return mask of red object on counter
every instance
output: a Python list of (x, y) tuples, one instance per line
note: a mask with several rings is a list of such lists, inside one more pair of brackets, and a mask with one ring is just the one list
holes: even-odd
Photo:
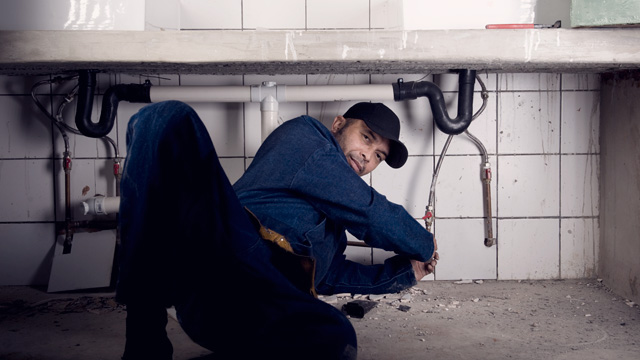
[(489, 24), (484, 27), (487, 29), (533, 29), (535, 28), (535, 24)]

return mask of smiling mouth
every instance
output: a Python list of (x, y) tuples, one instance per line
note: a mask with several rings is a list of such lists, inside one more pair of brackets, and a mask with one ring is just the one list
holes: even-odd
[(352, 157), (350, 157), (351, 166), (357, 174), (361, 174), (363, 171), (363, 167), (357, 160)]

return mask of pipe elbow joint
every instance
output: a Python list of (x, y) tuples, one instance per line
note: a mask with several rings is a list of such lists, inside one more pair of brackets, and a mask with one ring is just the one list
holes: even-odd
[(394, 100), (398, 101), (410, 99), (416, 99), (420, 96), (425, 96), (429, 99), (429, 103), (434, 117), (434, 121), (440, 130), (447, 134), (456, 135), (465, 131), (471, 123), (473, 114), (473, 94), (476, 70), (458, 70), (459, 74), (458, 107), (458, 113), (456, 118), (452, 119), (448, 114), (443, 94), (439, 87), (433, 83), (429, 82), (409, 82), (405, 83), (400, 78), (397, 83), (393, 84)]

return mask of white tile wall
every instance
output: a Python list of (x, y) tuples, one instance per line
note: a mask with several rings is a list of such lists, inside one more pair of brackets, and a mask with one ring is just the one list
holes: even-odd
[[(439, 260), (436, 271), (436, 279), (441, 280), (482, 279), (496, 279), (497, 271), (496, 263), (497, 247), (486, 247), (484, 243), (485, 233), (485, 221), (481, 219), (438, 219), (437, 224), (437, 230), (435, 234), (438, 245)], [(459, 259), (465, 259), (462, 265)]]
[(218, 0), (214, 1), (206, 0), (182, 0), (180, 5), (180, 23), (181, 29), (194, 29), (198, 30), (207, 29), (242, 29), (242, 0)]
[(369, 4), (369, 0), (353, 0), (349, 1), (337, 0), (307, 0), (307, 25), (308, 29), (368, 29), (370, 25)]
[[(438, 270), (426, 279), (533, 279), (594, 276), (599, 236), (598, 220), (599, 138), (599, 76), (591, 74), (481, 74), (489, 94), (486, 110), (471, 124), (470, 131), (482, 141), (489, 154), (493, 171), (492, 202), (497, 246), (487, 248), (483, 245), (484, 233), (480, 150), (463, 135), (454, 138), (443, 163), (436, 188), (437, 200), (434, 226), (442, 257)], [(64, 177), (61, 169), (62, 139), (46, 117), (35, 108), (29, 95), (33, 83), (48, 77), (0, 77), (0, 201), (0, 268), (0, 284), (41, 284), (47, 282), (53, 254), (54, 221), (64, 218)], [(408, 5), (407, 1), (387, 0), (330, 1), (324, 0), (287, 0), (268, 2), (284, 12), (265, 8), (267, 2), (231, 0), (204, 2), (182, 0), (182, 15), (192, 22), (192, 28), (235, 29), (280, 28), (289, 29), (373, 29), (395, 26), (400, 20), (379, 10)], [(386, 103), (402, 118), (401, 140), (405, 142), (411, 155), (405, 167), (396, 171), (383, 165), (365, 180), (390, 199), (404, 205), (417, 220), (424, 215), (432, 174), (446, 137), (435, 128), (428, 99)], [(450, 116), (455, 117), (457, 110), (457, 78), (451, 74), (426, 74), (346, 74), (214, 76), (210, 75), (98, 74), (98, 87), (93, 116), (97, 118), (101, 95), (111, 84), (151, 82), (155, 85), (250, 85), (268, 81), (298, 85), (392, 83), (401, 77), (406, 81), (434, 81), (442, 87)], [(238, 180), (260, 145), (259, 104), (221, 104), (191, 103), (206, 124), (231, 182)], [(70, 135), (71, 150), (74, 156), (71, 192), (75, 219), (90, 219), (78, 211), (79, 201), (99, 193), (111, 195), (116, 191), (112, 170), (113, 149), (103, 141)], [(320, 103), (279, 103), (281, 122), (302, 114), (314, 116), (327, 125), (350, 106), (350, 102)], [(120, 103), (116, 127), (110, 135), (116, 141), (121, 156), (126, 155), (125, 138), (127, 119), (145, 104)], [(392, 254), (376, 249), (350, 247), (347, 252), (348, 257), (362, 263), (380, 263)], [(56, 107), (73, 83), (41, 88), (37, 92), (45, 105)], [(74, 102), (63, 113), (65, 121), (74, 126)], [(481, 100), (477, 84), (474, 108), (479, 109)], [(191, 7), (205, 6), (205, 11), (195, 12)], [(262, 19), (258, 13), (271, 14)], [(207, 8), (215, 2), (216, 10)]]
[(596, 216), (599, 212), (599, 191), (598, 187), (599, 161), (597, 156), (593, 155), (576, 155), (572, 156), (562, 156), (561, 173), (561, 214), (564, 216)]
[[(51, 223), (0, 223), (0, 285), (43, 285), (47, 284), (53, 256), (55, 232), (55, 225)], [(2, 222), (6, 221), (4, 215)]]
[(561, 273), (561, 278), (582, 278), (593, 277), (597, 275), (597, 262), (599, 227), (598, 219), (590, 218), (567, 218), (561, 220), (561, 231), (560, 235), (561, 247), (560, 259)]
[(242, 4), (243, 29), (301, 29), (305, 28), (305, 15), (306, 9), (305, 4), (306, 0), (274, 0), (270, 1), (256, 0), (244, 0)]
[(549, 92), (537, 91), (535, 92), (504, 92), (499, 94), (498, 115), (498, 126), (500, 130), (498, 136), (498, 152), (514, 154), (558, 153), (560, 136), (559, 126), (560, 114), (560, 105), (559, 92)]
[[(50, 157), (52, 152), (51, 145), (52, 124), (50, 120), (33, 105), (33, 101), (30, 96), (0, 96), (0, 107), (3, 115), (0, 115), (0, 126), (3, 130), (0, 133), (0, 156), (3, 158), (39, 158)], [(46, 106), (50, 104), (46, 96), (38, 96), (39, 100)], [(23, 141), (27, 139), (30, 141)]]
[(595, 91), (587, 91), (573, 92), (565, 91), (562, 95), (562, 120), (561, 149), (562, 153), (599, 153), (599, 120), (600, 116), (599, 97), (599, 92)]
[(498, 221), (498, 279), (503, 280), (536, 279), (550, 279), (559, 278), (559, 231), (560, 219), (507, 219)]
[(528, 156), (499, 156), (497, 173), (498, 189), (498, 206), (499, 216), (516, 217), (549, 216), (559, 216), (559, 206), (560, 202), (559, 193), (559, 155), (530, 155)]
[(2, 199), (0, 209), (0, 218), (2, 222), (41, 222), (54, 220), (54, 191), (51, 161), (40, 159), (14, 159), (10, 160), (0, 160), (0, 199)]

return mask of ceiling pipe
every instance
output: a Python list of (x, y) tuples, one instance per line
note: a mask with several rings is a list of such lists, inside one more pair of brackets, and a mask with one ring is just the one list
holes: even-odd
[[(447, 112), (442, 92), (438, 86), (433, 83), (424, 81), (404, 83), (400, 78), (396, 84), (342, 85), (276, 85), (272, 82), (266, 82), (261, 85), (243, 86), (163, 86), (151, 87), (150, 83), (140, 84), (121, 84), (110, 87), (104, 94), (102, 110), (98, 123), (91, 122), (91, 111), (95, 86), (95, 71), (81, 71), (79, 79), (79, 101), (76, 117), (76, 124), (82, 133), (90, 137), (103, 137), (110, 132), (114, 124), (119, 101), (146, 103), (174, 100), (189, 102), (262, 102), (268, 97), (270, 102), (297, 102), (314, 101), (318, 102), (341, 101), (399, 101), (417, 98), (423, 96), (427, 97), (437, 126), (442, 131), (451, 135), (462, 133), (471, 123), (473, 112), (473, 92), (475, 80), (475, 70), (459, 70), (459, 86), (458, 113), (456, 119), (451, 119)], [(269, 133), (273, 128), (263, 129), (263, 135)]]

